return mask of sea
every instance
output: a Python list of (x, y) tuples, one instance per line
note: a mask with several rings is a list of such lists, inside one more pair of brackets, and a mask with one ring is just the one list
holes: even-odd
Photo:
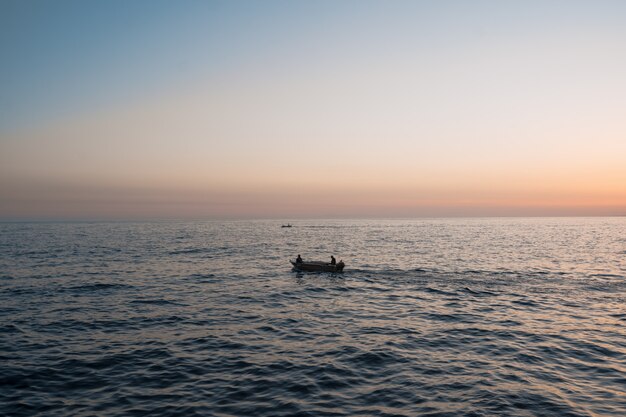
[[(588, 218), (476, 218), (363, 220), (289, 220), (293, 227), (281, 228), (288, 220), (215, 221), (0, 223), (0, 416), (626, 416), (626, 217)], [(299, 273), (288, 262), (299, 254), (306, 260), (329, 261), (331, 255), (346, 262), (344, 273)]]

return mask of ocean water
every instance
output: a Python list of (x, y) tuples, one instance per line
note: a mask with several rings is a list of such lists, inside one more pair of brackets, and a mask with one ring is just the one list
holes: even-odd
[[(120, 415), (221, 416), (626, 416), (626, 218), (488, 218), (482, 219), (362, 220), (297, 220), (290, 229), (275, 221), (122, 223), (0, 223), (0, 416), (115, 416)], [(347, 264), (344, 274), (293, 272), (288, 261), (299, 253), (306, 259), (328, 260), (332, 253)]]

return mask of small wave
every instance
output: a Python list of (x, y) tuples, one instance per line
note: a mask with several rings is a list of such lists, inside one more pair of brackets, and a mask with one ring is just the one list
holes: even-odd
[(612, 278), (623, 279), (625, 278), (623, 275), (606, 273), (598, 273), (589, 275), (590, 277), (607, 278)]
[(108, 330), (113, 329), (121, 329), (130, 327), (137, 323), (129, 320), (94, 320), (90, 321), (73, 319), (63, 319), (65, 320), (54, 321), (47, 323), (44, 325), (38, 325), (34, 326), (39, 332), (46, 333), (54, 333), (61, 332), (65, 333), (70, 331), (77, 332), (91, 331), (104, 329)]
[(187, 278), (195, 279), (199, 279), (214, 278), (215, 276), (215, 274), (202, 274), (198, 273), (196, 274), (192, 274)]
[(337, 229), (345, 227), (346, 226), (336, 225), (305, 225), (301, 226), (299, 226), (297, 227), (316, 229)]
[(386, 327), (376, 326), (370, 327), (365, 327), (361, 330), (363, 334), (387, 335), (408, 335), (416, 333), (414, 330), (407, 328)]
[[(329, 388), (336, 385), (343, 387), (342, 382), (346, 383), (346, 381), (355, 379), (357, 373), (353, 367), (349, 366), (340, 365), (337, 363), (330, 362), (307, 368), (305, 375), (314, 379), (318, 385), (319, 385), (323, 388)], [(350, 358), (344, 358), (342, 362), (350, 362)]]
[(446, 295), (451, 296), (455, 296), (458, 294), (451, 292), (442, 290), (434, 288), (429, 287), (425, 287), (422, 291), (435, 294)]
[(184, 305), (184, 304), (162, 299), (147, 299), (145, 300), (135, 300), (131, 301), (131, 304), (143, 304), (162, 305), (175, 305), (179, 306)]
[(128, 284), (108, 283), (93, 283), (91, 284), (79, 285), (65, 288), (61, 291), (80, 292), (94, 292), (107, 290), (118, 289), (122, 289), (133, 288), (133, 286)]
[(400, 277), (415, 276), (415, 274), (419, 274), (436, 273), (436, 270), (424, 268), (413, 268), (409, 269), (393, 268), (389, 268), (377, 269), (372, 265), (364, 265), (363, 264), (364, 268), (350, 267), (346, 272), (354, 274), (361, 274), (371, 276)]
[(59, 250), (27, 250), (23, 251), (18, 251), (14, 253), (14, 256), (19, 257), (43, 256), (48, 256), (56, 252), (59, 252)]
[(497, 323), (503, 326), (521, 326), (522, 324), (522, 323), (518, 321), (506, 319)]
[(624, 354), (619, 350), (612, 349), (609, 344), (601, 344), (590, 341), (573, 341), (568, 344), (572, 347), (569, 350), (570, 354), (584, 361), (591, 362), (604, 363), (609, 358), (615, 358), (619, 359), (624, 358)]
[(255, 329), (262, 332), (276, 333), (280, 333), (280, 331), (274, 327), (273, 326), (265, 325), (266, 326), (262, 326)]
[(360, 367), (379, 368), (389, 364), (398, 364), (406, 361), (405, 359), (396, 354), (385, 351), (373, 351), (371, 352), (365, 352), (355, 355), (348, 359), (349, 362)]
[(474, 295), (483, 296), (495, 296), (498, 294), (488, 291), (485, 290), (481, 291), (477, 291), (473, 290), (468, 287), (466, 287), (462, 290), (468, 293)]
[(470, 269), (470, 270), (461, 271), (460, 274), (463, 275), (468, 274), (472, 274), (481, 275), (487, 273), (487, 271), (475, 270)]
[(140, 366), (144, 364), (150, 364), (157, 360), (161, 360), (171, 358), (172, 356), (168, 349), (163, 347), (151, 348), (145, 348), (135, 349), (126, 353), (118, 353), (105, 355), (95, 360), (67, 359), (60, 364), (62, 368), (73, 369), (75, 373), (77, 368), (85, 368), (97, 370), (108, 369), (120, 367), (126, 367), (132, 364), (132, 366)]
[(611, 317), (617, 318), (617, 319), (626, 321), (626, 313), (618, 313), (614, 314), (610, 314), (610, 318)]
[(515, 304), (526, 306), (535, 306), (539, 305), (535, 302), (530, 300), (512, 300), (511, 302)]
[(464, 322), (469, 323), (473, 322), (471, 314), (446, 314), (434, 313), (430, 313), (425, 315), (428, 319), (433, 320), (453, 323), (460, 322)]
[(602, 292), (607, 291), (607, 289), (602, 287), (594, 286), (588, 286), (585, 288), (587, 291), (591, 291)]
[(178, 255), (208, 253), (212, 251), (212, 248), (208, 248), (204, 247), (206, 248), (190, 248), (174, 250), (169, 252), (170, 255)]
[(2, 292), (5, 292), (12, 295), (23, 295), (34, 294), (39, 292), (38, 290), (32, 287), (18, 287), (16, 288), (7, 288), (2, 290)]
[(19, 327), (13, 324), (10, 324), (6, 325), (0, 326), (0, 333), (24, 333), (24, 331)]
[(190, 347), (201, 350), (212, 349), (218, 351), (223, 350), (224, 352), (242, 350), (250, 347), (246, 344), (227, 339), (219, 338), (215, 336), (207, 335), (209, 336), (204, 336), (192, 338), (187, 338), (176, 343), (179, 345), (185, 347)]

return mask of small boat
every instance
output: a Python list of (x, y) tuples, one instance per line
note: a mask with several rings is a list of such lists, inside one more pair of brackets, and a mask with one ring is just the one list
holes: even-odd
[(289, 228), (294, 227), (290, 224), (286, 224), (288, 225), (283, 225), (280, 227), (285, 228)]
[(342, 272), (345, 265), (343, 261), (341, 261), (336, 264), (332, 264), (327, 262), (317, 261), (304, 262), (298, 263), (290, 260), (290, 262), (293, 266), (295, 270), (301, 271), (320, 272)]

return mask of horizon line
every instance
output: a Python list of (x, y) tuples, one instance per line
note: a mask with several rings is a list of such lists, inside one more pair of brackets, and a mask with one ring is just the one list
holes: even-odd
[(392, 217), (388, 216), (345, 216), (339, 217), (335, 216), (305, 217), (233, 217), (209, 218), (186, 218), (182, 217), (160, 218), (84, 218), (66, 219), (58, 218), (4, 219), (0, 218), (0, 223), (8, 224), (9, 223), (154, 223), (177, 222), (208, 222), (251, 221), (294, 222), (309, 221), (313, 220), (318, 221), (322, 220), (331, 221), (362, 220), (406, 220), (451, 219), (519, 219), (530, 218), (535, 219), (548, 218), (613, 218), (626, 217), (626, 213), (622, 214), (584, 215), (494, 215), (453, 215), (431, 216), (415, 216), (411, 217), (405, 216)]

